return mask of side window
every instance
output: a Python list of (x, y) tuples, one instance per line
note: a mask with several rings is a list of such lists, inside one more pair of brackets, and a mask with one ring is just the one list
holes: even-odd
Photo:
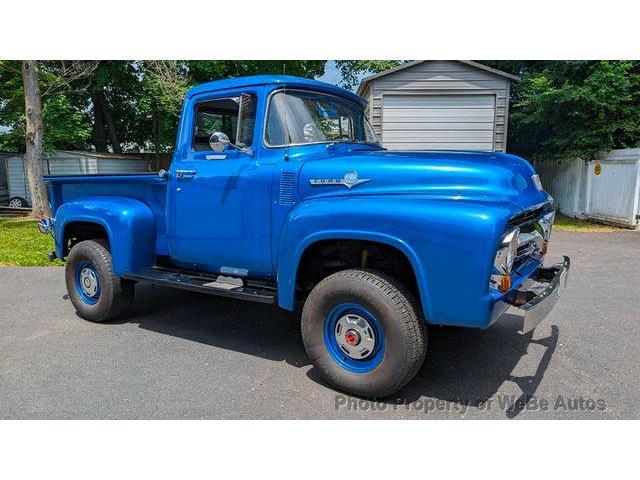
[(195, 121), (192, 145), (195, 151), (205, 151), (210, 150), (209, 139), (214, 132), (224, 132), (229, 138), (230, 142), (242, 147), (250, 146), (252, 142), (255, 123), (257, 101), (255, 95), (243, 94), (241, 96), (214, 100), (198, 103), (195, 108)]
[(209, 139), (212, 134), (216, 132), (224, 132), (233, 144), (235, 141), (239, 108), (239, 97), (232, 98), (217, 99), (197, 104), (195, 114), (195, 121), (193, 141), (193, 147), (195, 151), (210, 150)]

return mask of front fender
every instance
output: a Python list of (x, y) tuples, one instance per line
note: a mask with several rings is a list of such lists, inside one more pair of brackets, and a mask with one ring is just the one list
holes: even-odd
[(151, 210), (145, 203), (131, 198), (111, 196), (88, 196), (65, 203), (57, 210), (55, 220), (56, 255), (62, 259), (64, 248), (65, 229), (73, 222), (85, 222), (98, 224), (104, 228), (108, 235), (115, 275), (121, 276), (125, 273), (153, 265), (154, 258), (154, 249), (156, 233), (154, 218)]
[(353, 239), (374, 241), (390, 245), (404, 253), (414, 270), (424, 314), (429, 323), (449, 325), (484, 327), (490, 322), (493, 299), (489, 293), (488, 282), (497, 243), (507, 221), (516, 207), (502, 202), (486, 203), (429, 198), (417, 195), (389, 195), (385, 196), (355, 196), (347, 199), (326, 198), (303, 202), (291, 211), (280, 238), (278, 253), (278, 294), (280, 306), (287, 309), (294, 308), (297, 267), (306, 248), (319, 240), (336, 239)]

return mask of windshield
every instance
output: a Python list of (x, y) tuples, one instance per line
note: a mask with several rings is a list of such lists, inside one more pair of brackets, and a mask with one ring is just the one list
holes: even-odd
[(378, 139), (365, 116), (363, 108), (357, 104), (341, 98), (316, 92), (296, 91), (287, 90), (275, 93), (271, 98), (269, 106), (265, 132), (265, 139), (268, 146), (281, 146), (319, 143), (348, 142), (379, 144)]

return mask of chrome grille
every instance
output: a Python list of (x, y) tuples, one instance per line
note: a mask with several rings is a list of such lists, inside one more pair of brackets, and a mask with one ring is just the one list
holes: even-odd
[(544, 211), (545, 207), (544, 205), (530, 210), (527, 210), (511, 218), (508, 223), (508, 226), (518, 227), (532, 222), (538, 219)]
[(544, 241), (541, 235), (536, 230), (531, 233), (520, 233), (518, 247), (515, 258), (515, 262), (522, 260), (534, 254), (540, 254), (542, 250), (542, 246)]

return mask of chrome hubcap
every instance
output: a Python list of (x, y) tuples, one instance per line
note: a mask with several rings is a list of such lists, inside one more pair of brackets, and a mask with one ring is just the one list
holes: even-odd
[(336, 341), (341, 350), (352, 359), (366, 359), (374, 350), (376, 340), (373, 330), (367, 320), (361, 316), (356, 314), (346, 314), (337, 321), (335, 329), (335, 335)]
[(96, 274), (93, 269), (87, 268), (83, 268), (80, 273), (80, 285), (83, 293), (89, 297), (93, 297), (97, 294), (98, 286), (98, 280)]

